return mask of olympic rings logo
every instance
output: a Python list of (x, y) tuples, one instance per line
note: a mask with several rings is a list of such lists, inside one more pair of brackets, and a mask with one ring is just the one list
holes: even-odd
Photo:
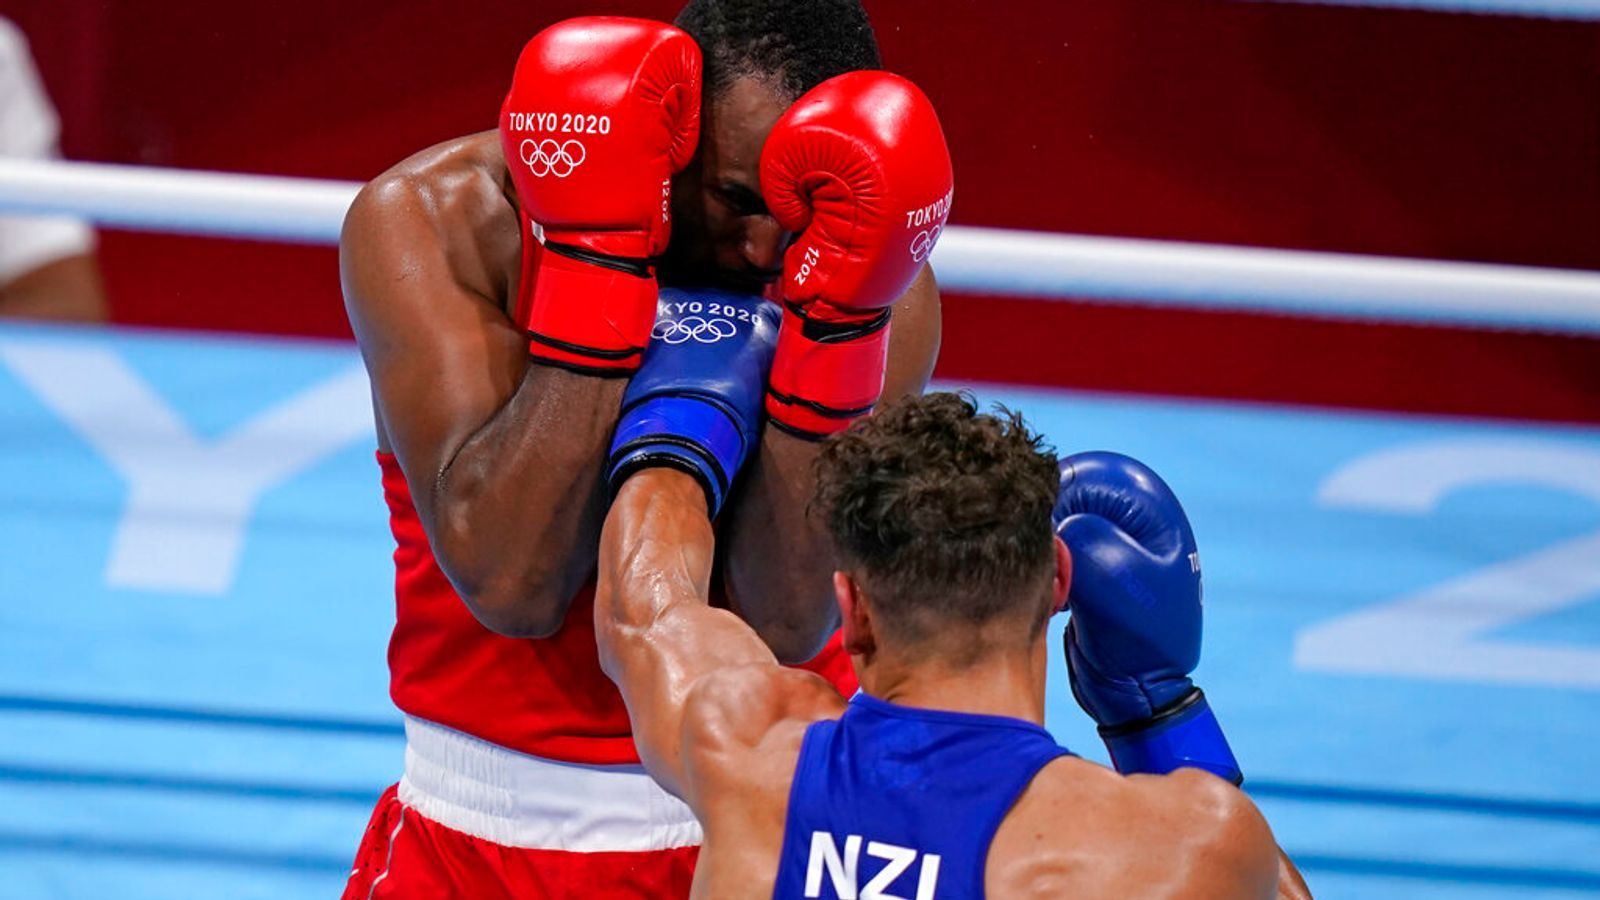
[(910, 253), (913, 260), (919, 263), (924, 261), (931, 252), (942, 230), (942, 224), (918, 233), (912, 240), (910, 246)]
[(576, 140), (567, 140), (563, 144), (549, 138), (539, 141), (530, 138), (522, 141), (520, 148), (521, 158), (536, 178), (551, 174), (558, 178), (568, 177), (586, 158), (586, 149), (582, 143)]
[(690, 340), (709, 345), (734, 336), (738, 331), (732, 320), (722, 318), (707, 319), (699, 316), (689, 316), (678, 320), (664, 320), (657, 323), (652, 331), (652, 337), (670, 345), (682, 344)]

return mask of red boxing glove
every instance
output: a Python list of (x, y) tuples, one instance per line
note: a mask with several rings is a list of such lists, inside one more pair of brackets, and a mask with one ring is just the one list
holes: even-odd
[(657, 294), (652, 258), (665, 250), (670, 232), (670, 177), (689, 163), (698, 141), (702, 61), (697, 45), (687, 33), (664, 23), (617, 17), (583, 17), (563, 21), (537, 34), (524, 48), (499, 118), (502, 147), (522, 209), (525, 235), (535, 222), (543, 231), (539, 263), (531, 291), (524, 285), (517, 316), (530, 335), (530, 351), (537, 360), (599, 374), (625, 374), (637, 368), (654, 322)]
[(766, 408), (774, 424), (796, 435), (817, 438), (845, 429), (852, 420), (871, 411), (882, 391), (892, 305), (907, 289), (927, 259), (948, 216), (953, 190), (952, 166), (942, 130), (929, 99), (910, 81), (883, 71), (859, 71), (833, 77), (808, 92), (781, 117), (766, 141), (761, 160), (761, 187), (768, 207), (784, 229), (801, 233), (785, 256), (783, 286), (785, 313), (769, 383)]

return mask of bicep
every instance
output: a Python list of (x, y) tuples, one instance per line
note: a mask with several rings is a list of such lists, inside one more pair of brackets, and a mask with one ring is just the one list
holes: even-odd
[[(406, 179), (390, 179), (367, 186), (358, 197), (346, 218), (340, 244), (340, 269), (347, 310), (371, 379), (375, 402), (389, 443), (411, 485), (431, 485), (467, 438), (511, 398), (526, 367), (525, 340), (500, 307), (458, 281), (424, 198)], [(426, 516), (430, 492), (419, 489), (414, 497)]]
[(775, 657), (751, 628), (731, 612), (706, 606), (702, 600), (674, 604), (642, 628), (602, 622), (597, 630), (606, 671), (619, 686), (629, 711), (636, 745), (648, 770), (666, 789), (688, 801), (682, 751), (690, 698), (706, 683), (713, 683), (721, 672), (779, 667)]

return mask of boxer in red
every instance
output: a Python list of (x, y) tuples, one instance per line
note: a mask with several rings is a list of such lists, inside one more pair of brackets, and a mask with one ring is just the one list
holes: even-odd
[[(770, 355), (769, 418), (737, 483), (718, 483), (721, 596), (786, 663), (808, 663), (852, 692), (848, 662), (836, 646), (829, 543), (805, 517), (817, 437), (839, 430), (883, 397), (920, 392), (931, 370), (939, 338), (937, 289), (923, 262), (950, 208), (949, 155), (925, 97), (879, 67), (870, 25), (856, 2), (693, 0), (673, 25), (620, 18), (569, 19), (536, 35), (521, 55), (497, 130), (450, 141), (406, 160), (365, 187), (348, 214), (340, 249), (346, 305), (372, 380), (383, 483), (395, 539), (397, 621), (390, 646), (391, 694), (407, 719), (405, 775), (379, 802), (346, 890), (346, 897), (686, 896), (700, 834), (691, 812), (642, 772), (619, 694), (598, 666), (593, 628), (593, 571), (606, 498), (607, 452), (624, 398), (643, 359), (645, 346), (664, 359), (674, 342), (705, 343), (777, 311), (676, 293), (658, 307), (657, 284), (779, 294), (786, 304)], [(651, 376), (652, 389), (695, 393), (675, 378)], [(784, 554), (769, 551), (772, 533), (784, 533)], [(646, 432), (635, 450), (654, 453)]]

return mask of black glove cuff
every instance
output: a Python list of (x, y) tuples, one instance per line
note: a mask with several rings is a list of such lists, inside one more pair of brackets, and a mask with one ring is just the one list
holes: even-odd
[(886, 307), (870, 318), (862, 321), (830, 321), (811, 318), (803, 308), (787, 301), (784, 305), (803, 322), (802, 335), (805, 339), (818, 343), (842, 343), (865, 337), (886, 327), (890, 320), (893, 307)]
[(1188, 692), (1157, 710), (1149, 717), (1112, 726), (1098, 726), (1098, 732), (1102, 739), (1117, 738), (1141, 732), (1181, 716), (1188, 710), (1204, 701), (1204, 693), (1196, 686), (1191, 686)]
[(600, 252), (576, 245), (545, 240), (543, 245), (546, 250), (578, 261), (642, 278), (652, 278), (655, 259), (618, 256)]
[[(693, 442), (670, 435), (654, 435), (617, 448), (612, 455), (612, 468), (607, 477), (607, 504), (614, 502), (617, 493), (632, 474), (647, 468), (672, 468), (692, 476), (701, 487), (705, 495), (708, 518), (715, 519), (720, 510), (720, 501), (728, 492), (728, 480), (717, 461)], [(680, 453), (658, 450), (640, 452), (639, 448), (652, 445), (669, 445), (684, 451)], [(716, 480), (715, 485), (710, 481), (707, 469)]]

